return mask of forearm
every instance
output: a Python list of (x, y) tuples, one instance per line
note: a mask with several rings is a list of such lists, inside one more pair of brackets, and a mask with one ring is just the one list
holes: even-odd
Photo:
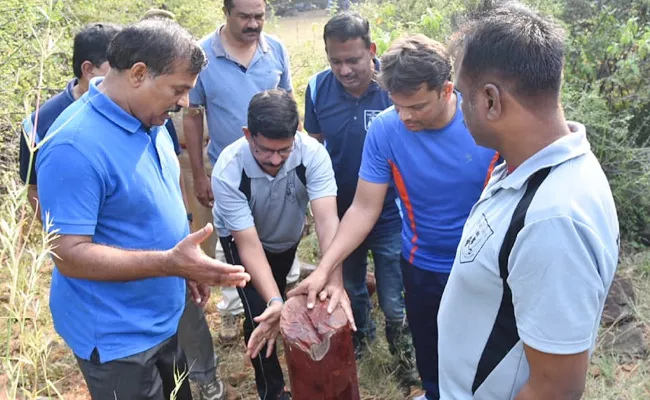
[(522, 388), (515, 398), (515, 400), (577, 400), (581, 398), (583, 391), (581, 390), (565, 391), (560, 393), (557, 388), (550, 384), (545, 387), (541, 385), (533, 386), (529, 380)]
[(205, 173), (203, 155), (203, 113), (196, 110), (190, 110), (184, 115), (183, 124), (186, 146), (190, 160), (190, 163), (193, 175), (196, 178)]
[(80, 243), (66, 249), (65, 254), (59, 254), (55, 261), (60, 272), (67, 277), (90, 280), (103, 281), (130, 281), (149, 278), (174, 275), (174, 267), (170, 251), (148, 251), (124, 250), (94, 243)]
[(265, 303), (274, 297), (281, 297), (279, 289), (275, 281), (272, 271), (265, 254), (264, 250), (260, 241), (247, 240), (238, 242), (235, 238), (237, 244), (237, 248), (242, 264), (251, 277), (251, 282), (258, 293)]
[(348, 257), (354, 250), (360, 246), (369, 234), (374, 226), (381, 212), (381, 208), (377, 211), (368, 207), (364, 207), (354, 202), (347, 211), (338, 226), (335, 237), (333, 238), (321, 260), (319, 267), (324, 268), (330, 273)]

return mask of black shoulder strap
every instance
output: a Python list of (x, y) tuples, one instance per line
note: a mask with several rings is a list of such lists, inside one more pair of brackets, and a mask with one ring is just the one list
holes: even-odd
[(512, 300), (512, 293), (507, 281), (509, 275), (508, 266), (508, 260), (518, 234), (524, 226), (527, 211), (538, 189), (550, 172), (550, 166), (536, 172), (529, 180), (525, 193), (516, 207), (499, 253), (499, 264), (500, 276), (503, 282), (503, 293), (501, 303), (490, 335), (480, 359), (472, 387), (473, 395), (480, 386), (517, 343), (520, 339), (518, 335)]
[(240, 182), (239, 189), (246, 197), (247, 201), (250, 202), (251, 198), (251, 180), (250, 180), (243, 167), (242, 169), (242, 173)]
[(306, 168), (304, 164), (302, 163), (297, 167), (296, 168), (296, 173), (299, 179), (305, 187), (307, 186), (306, 183)]

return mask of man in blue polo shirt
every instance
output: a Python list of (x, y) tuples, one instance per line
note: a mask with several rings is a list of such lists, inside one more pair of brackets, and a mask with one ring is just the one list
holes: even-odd
[[(333, 163), (338, 189), (337, 202), (339, 217), (343, 216), (352, 203), (356, 189), (364, 142), (372, 119), (392, 104), (388, 93), (379, 87), (374, 76), (379, 67), (379, 60), (375, 59), (376, 45), (370, 39), (369, 22), (356, 13), (342, 13), (329, 20), (324, 29), (324, 41), (331, 68), (317, 74), (309, 81), (305, 97), (305, 127), (312, 136), (325, 143)], [(366, 282), (368, 250), (372, 251), (375, 268), (379, 304), (386, 318), (386, 335), (391, 352), (401, 362), (398, 374), (405, 387), (418, 383), (410, 335), (405, 319), (402, 278), (400, 267), (401, 241), (401, 220), (396, 202), (397, 194), (393, 186), (387, 192), (382, 212), (377, 223), (368, 237), (343, 263), (343, 273), (346, 290), (351, 301), (358, 330), (354, 335), (356, 352), (359, 356), (367, 342), (375, 338), (375, 324), (370, 315), (371, 307)]]
[[(206, 256), (198, 245), (213, 232), (211, 224), (190, 235), (179, 186), (179, 167), (169, 135), (163, 125), (171, 113), (188, 104), (188, 93), (206, 62), (205, 54), (189, 34), (173, 21), (147, 20), (125, 28), (113, 38), (106, 54), (111, 68), (105, 78), (96, 78), (90, 82), (89, 91), (64, 111), (51, 126), (37, 160), (43, 224), (58, 235), (53, 243), (56, 254), (50, 297), (50, 307), (55, 328), (74, 353), (93, 399), (138, 398), (169, 398), (176, 385), (175, 374), (189, 368), (176, 338), (179, 320), (184, 308), (187, 283), (195, 298), (208, 296), (209, 285), (244, 286), (250, 278), (240, 266), (230, 266)], [(185, 380), (175, 398), (191, 399), (190, 387)]]
[[(96, 76), (104, 76), (109, 68), (106, 58), (106, 50), (111, 39), (121, 29), (118, 25), (103, 23), (93, 23), (85, 26), (75, 35), (73, 47), (72, 65), (75, 78), (68, 82), (65, 89), (40, 105), (39, 109), (23, 121), (23, 128), (24, 132), (20, 137), (19, 166), (19, 174), (22, 181), (29, 184), (28, 191), (28, 198), (34, 210), (37, 210), (37, 180), (35, 166), (37, 150), (32, 156), (30, 149), (44, 137), (47, 131), (58, 116), (71, 104), (87, 91), (90, 79)], [(32, 143), (32, 147), (28, 143), (28, 139)]]
[[(200, 73), (196, 86), (190, 93), (190, 108), (183, 118), (184, 134), (192, 171), (195, 196), (203, 206), (212, 209), (214, 202), (210, 179), (212, 168), (223, 149), (243, 136), (242, 127), (246, 125), (246, 118), (249, 102), (254, 95), (264, 90), (280, 88), (292, 93), (289, 58), (284, 45), (277, 39), (263, 32), (266, 4), (264, 0), (224, 0), (225, 23), (200, 41), (209, 61), (208, 67)], [(232, 341), (238, 336), (239, 322), (244, 309), (235, 289), (222, 288), (222, 300), (216, 305), (221, 315), (222, 324), (219, 336), (224, 343)], [(210, 141), (208, 145), (209, 164), (203, 161), (203, 137), (204, 111), (207, 122)], [(289, 276), (297, 281), (299, 265), (296, 260)], [(216, 235), (210, 238), (213, 244), (212, 255), (216, 246)]]
[(303, 280), (304, 290), (320, 291), (328, 272), (332, 270), (365, 239), (380, 215), (390, 182), (396, 186), (403, 206), (402, 243), (402, 273), (405, 292), (406, 311), (416, 353), (417, 367), (428, 399), (438, 399), (437, 314), (442, 294), (447, 281), (466, 218), (481, 193), (491, 166), (498, 158), (493, 150), (477, 146), (464, 124), (460, 106), (461, 96), (452, 88), (450, 59), (442, 45), (422, 35), (397, 40), (382, 57), (382, 70), (378, 80), (390, 94), (394, 106), (381, 113), (373, 120), (366, 138), (355, 199), (342, 220), (333, 243), (324, 255), (315, 275)]

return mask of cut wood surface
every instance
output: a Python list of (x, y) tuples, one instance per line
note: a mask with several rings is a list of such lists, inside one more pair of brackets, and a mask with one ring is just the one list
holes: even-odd
[(339, 306), (331, 315), (327, 311), (327, 302), (318, 301), (313, 310), (307, 310), (307, 296), (299, 296), (288, 299), (283, 309), (280, 323), (290, 379), (293, 400), (360, 400), (355, 358), (351, 335), (351, 330), (344, 312)]

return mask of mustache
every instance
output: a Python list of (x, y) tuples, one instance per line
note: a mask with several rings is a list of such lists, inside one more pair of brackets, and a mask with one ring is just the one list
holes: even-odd
[(173, 108), (169, 108), (171, 109), (166, 110), (166, 112), (171, 113), (175, 113), (180, 111), (182, 107), (179, 105), (177, 105)]
[(261, 31), (261, 29), (259, 28), (247, 28), (245, 29), (241, 32), (245, 34), (248, 33), (260, 33)]
[(265, 166), (275, 168), (282, 166), (285, 162), (285, 161), (278, 163), (277, 165), (270, 162), (263, 162), (262, 165)]

